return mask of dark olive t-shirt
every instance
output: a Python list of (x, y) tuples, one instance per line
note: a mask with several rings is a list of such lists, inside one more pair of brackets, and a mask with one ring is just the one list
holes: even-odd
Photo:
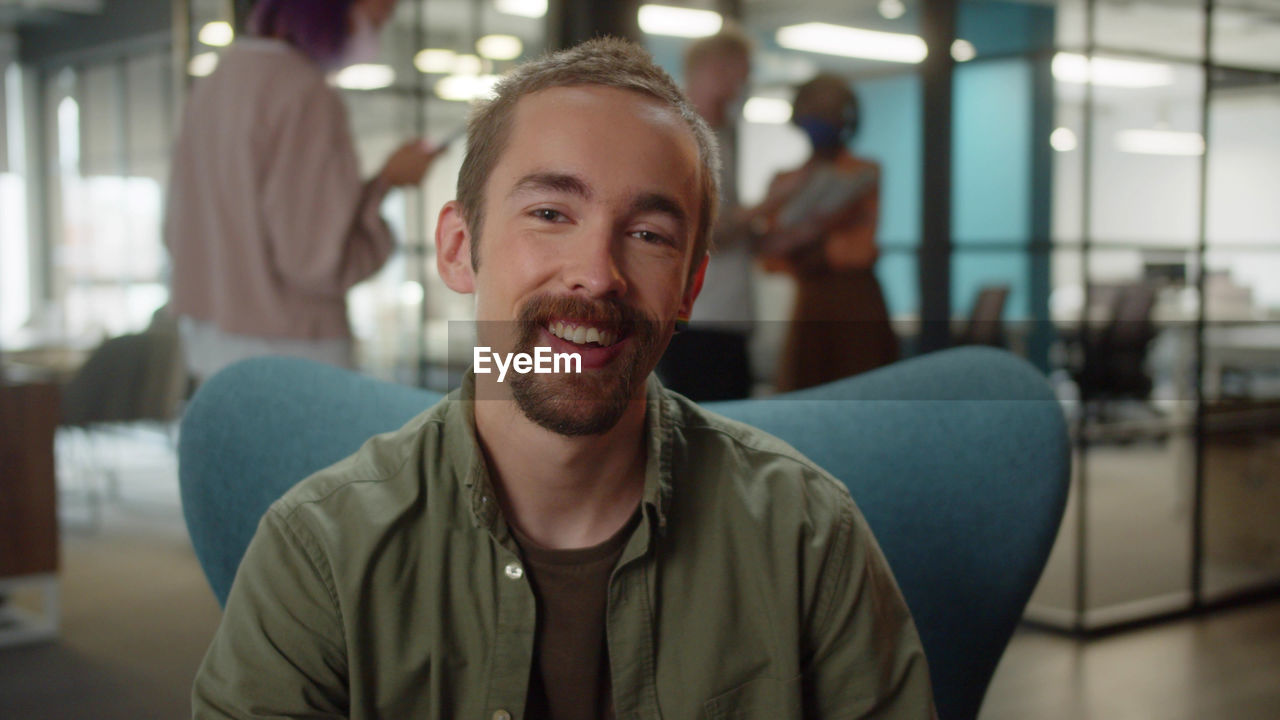
[(599, 545), (581, 549), (553, 550), (538, 546), (513, 526), (512, 530), (525, 559), (525, 566), (537, 603), (534, 657), (525, 712), (526, 720), (594, 720), (614, 718), (606, 637), (607, 593), (610, 575), (637, 523), (638, 514), (613, 536)]

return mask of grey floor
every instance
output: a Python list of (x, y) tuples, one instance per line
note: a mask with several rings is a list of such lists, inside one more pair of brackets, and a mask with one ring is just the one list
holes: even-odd
[[(187, 541), (180, 515), (171, 450), (163, 434), (145, 433), (93, 447), (76, 438), (62, 443), (59, 458), (63, 465), (63, 617), (61, 637), (55, 642), (0, 650), (0, 720), (23, 720), (175, 718), (187, 716), (189, 685), (220, 615)], [(1052, 632), (1024, 628), (1015, 636), (993, 680), (981, 717), (985, 720), (1192, 719), (1273, 720), (1280, 717), (1280, 602), (1270, 602), (1083, 641)], [(92, 470), (105, 464), (122, 470), (116, 486)], [(94, 493), (106, 496), (101, 503), (91, 501)]]

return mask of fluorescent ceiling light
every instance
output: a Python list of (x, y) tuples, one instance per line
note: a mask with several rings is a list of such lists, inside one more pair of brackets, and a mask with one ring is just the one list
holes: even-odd
[(954, 60), (961, 63), (969, 61), (975, 58), (977, 54), (975, 46), (969, 41), (962, 39), (956, 39), (951, 46), (951, 55)]
[(776, 34), (776, 42), (785, 48), (840, 56), (882, 61), (908, 63), (919, 63), (927, 57), (928, 49), (923, 39), (914, 35), (873, 31), (844, 26), (813, 22), (779, 28)]
[(1050, 138), (1051, 147), (1056, 151), (1061, 152), (1069, 152), (1075, 150), (1078, 146), (1077, 137), (1073, 131), (1065, 127), (1059, 127), (1052, 132)]
[(545, 16), (547, 12), (547, 0), (496, 0), (495, 7), (501, 13), (518, 16), (533, 18), (540, 18)]
[(445, 100), (467, 102), (491, 96), (499, 78), (495, 75), (450, 75), (437, 82), (435, 88), (436, 95)]
[(1200, 133), (1150, 129), (1133, 129), (1118, 131), (1115, 138), (1116, 148), (1122, 152), (1141, 154), (1184, 156), (1199, 156), (1205, 152), (1205, 141)]
[(223, 47), (231, 44), (234, 39), (234, 30), (229, 22), (221, 21), (216, 21), (205, 24), (198, 33), (198, 40), (205, 45), (216, 47)]
[(351, 90), (373, 90), (387, 87), (393, 84), (395, 79), (395, 72), (392, 67), (382, 64), (353, 64), (339, 71), (334, 77), (333, 82), (339, 87)]
[(457, 54), (451, 49), (428, 48), (420, 51), (414, 56), (414, 65), (421, 73), (434, 73), (445, 74), (454, 71)]
[(649, 4), (639, 7), (638, 20), (641, 30), (649, 34), (691, 38), (709, 36), (718, 32), (722, 28), (723, 18), (719, 13), (713, 11)]
[(906, 10), (905, 4), (900, 0), (881, 0), (878, 4), (878, 11), (880, 15), (886, 19), (893, 20), (900, 18), (905, 14)]
[(748, 99), (743, 107), (743, 117), (748, 122), (759, 124), (785, 124), (790, 120), (792, 112), (791, 103), (784, 99), (756, 96)]
[(471, 54), (457, 55), (454, 63), (453, 72), (462, 75), (479, 75), (483, 69), (483, 62), (477, 55)]
[(523, 51), (522, 41), (514, 35), (498, 34), (491, 34), (479, 38), (476, 42), (476, 49), (480, 56), (486, 58), (494, 60), (512, 60), (519, 57)]
[(1052, 73), (1057, 81), (1080, 84), (1092, 81), (1093, 85), (1123, 88), (1146, 88), (1172, 85), (1174, 80), (1172, 67), (1165, 64), (1127, 60), (1096, 56), (1090, 61), (1083, 55), (1072, 53), (1056, 53), (1052, 62)]
[(218, 63), (218, 56), (216, 52), (208, 51), (192, 56), (188, 64), (188, 73), (193, 76), (198, 77), (204, 77), (210, 75), (215, 70)]

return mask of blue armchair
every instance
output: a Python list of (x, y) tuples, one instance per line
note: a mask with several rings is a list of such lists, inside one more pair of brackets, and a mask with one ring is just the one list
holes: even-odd
[[(976, 718), (983, 695), (1042, 570), (1055, 537), (1067, 495), (1070, 457), (1065, 422), (1056, 400), (1038, 371), (1010, 354), (986, 348), (964, 348), (937, 353), (827, 385), (772, 398), (710, 404), (711, 409), (780, 436), (846, 483), (877, 537), (911, 609), (928, 657), (940, 718)], [(369, 436), (397, 428), (438, 400), (439, 394), (373, 380), (356, 374), (299, 360), (266, 358), (241, 362), (210, 379), (191, 401), (183, 421), (179, 449), (183, 508), (196, 552), (219, 601), (224, 602), (241, 557), (266, 507), (297, 481), (355, 451)]]

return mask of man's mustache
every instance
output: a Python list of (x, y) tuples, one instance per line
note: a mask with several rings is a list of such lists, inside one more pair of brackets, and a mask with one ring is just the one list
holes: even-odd
[(539, 327), (545, 327), (555, 320), (573, 320), (615, 333), (620, 337), (638, 331), (646, 334), (657, 330), (660, 323), (640, 310), (615, 298), (593, 300), (567, 295), (540, 295), (529, 300), (521, 309), (518, 320), (524, 333), (532, 333)]

